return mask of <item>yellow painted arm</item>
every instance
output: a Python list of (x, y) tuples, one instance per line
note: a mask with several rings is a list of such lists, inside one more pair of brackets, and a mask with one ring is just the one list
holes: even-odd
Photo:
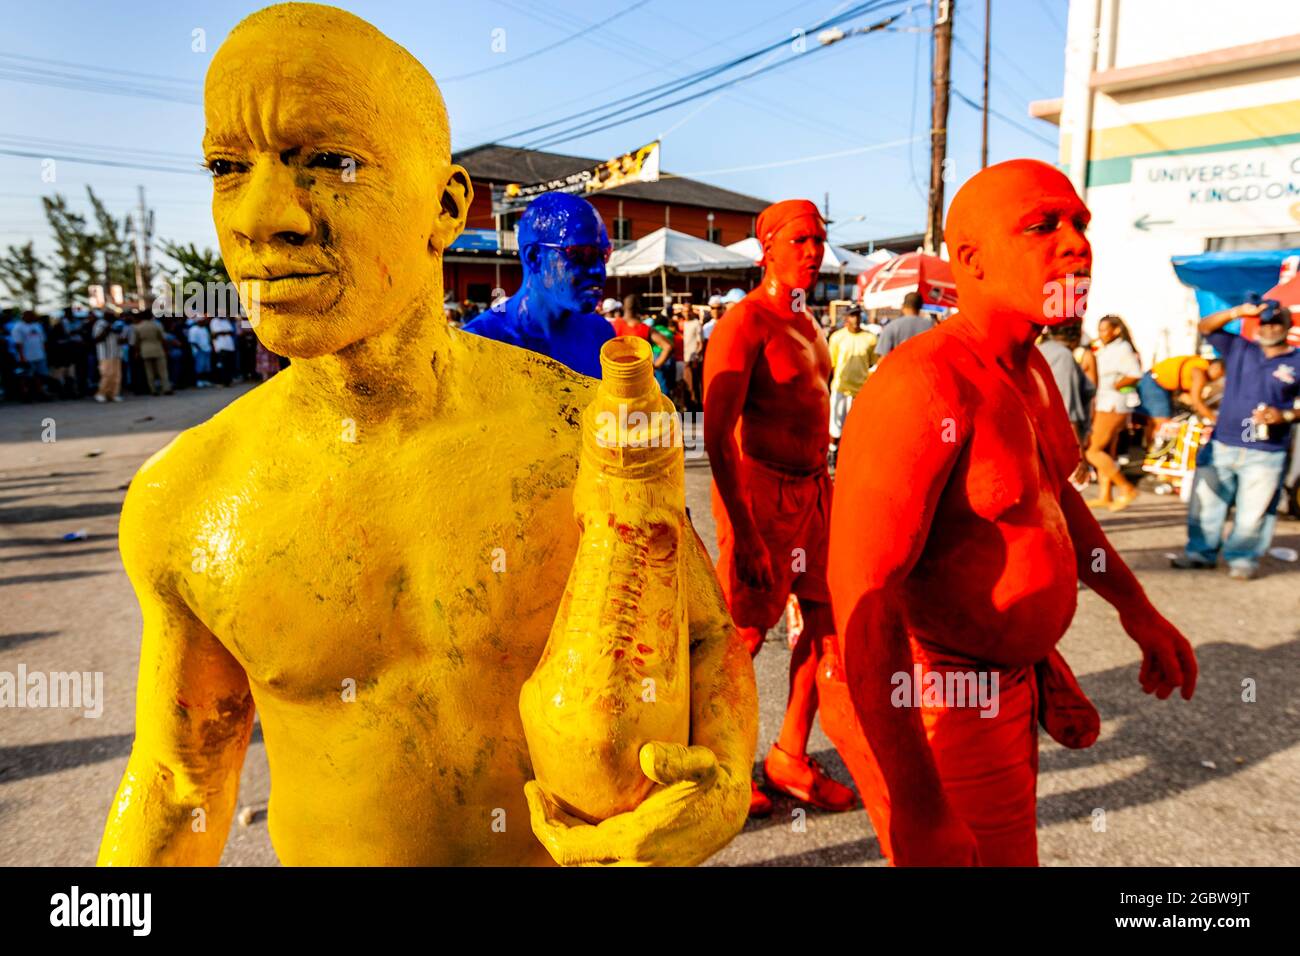
[(132, 485), (123, 508), (120, 537), (123, 560), (143, 613), (143, 633), (136, 708), (136, 735), (129, 763), (110, 811), (98, 858), (99, 865), (218, 865), (235, 807), (240, 771), (252, 729), (254, 706), (245, 673), (225, 648), (193, 614), (176, 592), (175, 583), (188, 565), (188, 552), (168, 553), (163, 485), (146, 480), (147, 465)]
[(640, 753), (642, 770), (659, 785), (636, 809), (613, 817), (593, 826), (565, 813), (534, 780), (525, 785), (533, 831), (561, 865), (697, 865), (727, 844), (743, 827), (749, 808), (751, 771), (757, 736), (757, 695), (752, 662), (743, 644), (737, 639), (710, 562), (701, 542), (691, 529), (686, 569), (691, 639), (691, 746), (654, 742), (645, 744)]

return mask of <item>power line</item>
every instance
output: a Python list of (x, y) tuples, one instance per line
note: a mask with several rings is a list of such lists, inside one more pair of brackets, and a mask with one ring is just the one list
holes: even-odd
[(441, 78), (439, 82), (444, 83), (456, 82), (518, 65), (577, 39), (645, 5), (650, 0), (638, 0), (630, 6), (618, 11), (605, 19), (589, 25), (576, 32), (534, 51), (508, 61), (465, 73)]
[(146, 99), (153, 99), (190, 105), (201, 105), (201, 97), (197, 94), (187, 95), (171, 90), (109, 82), (97, 77), (90, 77), (48, 70), (17, 67), (5, 67), (0, 64), (0, 79), (4, 79), (34, 85)]
[[(616, 81), (609, 87), (609, 91), (627, 86), (648, 76), (661, 76), (671, 67), (696, 61), (700, 54), (716, 49), (718, 44), (707, 44), (678, 57), (655, 49), (612, 30), (605, 30), (605, 36), (621, 45), (620, 52), (626, 57), (655, 67), (630, 79)], [(761, 99), (734, 88), (727, 95), (768, 115), (774, 113), (793, 123), (838, 140), (849, 140), (846, 129), (814, 119), (783, 104)], [(790, 15), (804, 8), (806, 4), (800, 3), (780, 11), (730, 36), (733, 41), (759, 31), (769, 23)], [(511, 5), (507, 0), (497, 0), (516, 12), (556, 28), (561, 25), (546, 11)], [(697, 28), (685, 26), (660, 13), (658, 19), (682, 27), (688, 36), (699, 32)], [(589, 100), (589, 94), (555, 104), (551, 109), (558, 109)], [(488, 127), (494, 131), (515, 126), (518, 119), (511, 120)], [(825, 16), (836, 15), (849, 5), (848, 0), (844, 0)], [(496, 141), (492, 135), (480, 140), (485, 142)], [(675, 80), (684, 79), (688, 74), (681, 74)], [(587, 42), (594, 42), (587, 36)]]
[[(596, 117), (590, 117), (591, 110), (584, 110), (518, 131), (497, 140), (503, 142), (521, 137), (580, 119), (591, 124), (598, 123), (617, 115), (618, 111), (610, 108), (633, 109), (674, 94), (766, 54), (791, 42), (788, 36), (758, 49), (676, 79), (670, 80), (607, 102), (597, 109), (612, 110)], [(869, 0), (854, 6), (850, 11), (832, 16), (806, 30), (805, 34), (818, 30), (885, 5), (890, 0)]]
[[(915, 140), (916, 111), (920, 81), (919, 74), (921, 44), (924, 33), (918, 30), (914, 50), (912, 101), (909, 117), (909, 138)], [(909, 146), (908, 156), (911, 181), (919, 197), (924, 201), (926, 197), (920, 186), (915, 163), (915, 150), (913, 146)]]
[[(646, 77), (663, 74), (665, 67), (693, 61), (700, 54), (715, 48), (716, 44), (709, 43), (682, 56), (663, 63), (663, 58), (668, 55), (633, 42), (629, 46), (638, 47), (650, 54), (650, 59), (642, 57), (641, 61), (652, 66), (648, 71), (615, 81), (607, 89), (612, 90), (627, 86)], [(770, 22), (804, 7), (805, 3), (801, 2), (770, 17), (751, 25), (733, 38), (744, 36), (757, 31)], [(537, 112), (543, 113), (590, 100), (590, 93), (585, 94), (548, 106)], [(490, 131), (514, 127), (523, 117), (513, 117), (507, 120), (484, 128)], [(627, 44), (626, 39), (610, 31), (609, 36)], [(671, 19), (659, 12), (658, 16), (666, 22), (673, 23)], [(533, 11), (517, 11), (539, 19)], [(483, 141), (491, 141), (490, 137)]]
[(97, 152), (107, 152), (116, 156), (127, 154), (140, 158), (146, 157), (182, 163), (192, 163), (200, 161), (197, 154), (143, 149), (136, 147), (127, 147), (108, 144), (96, 144), (37, 137), (30, 137), (17, 134), (0, 132), (0, 145), (32, 149), (56, 149)]
[(198, 81), (186, 78), (103, 67), (0, 51), (0, 59), (10, 59), (101, 73), (154, 80), (163, 82), (192, 87), (197, 91), (202, 87)]
[(912, 143), (919, 137), (914, 137), (797, 158), (728, 168), (705, 170), (661, 175), (661, 179), (684, 178), (711, 175), (716, 175), (782, 167), (881, 150)]
[(137, 169), (167, 173), (177, 173), (199, 175), (209, 175), (196, 163), (193, 169), (168, 167), (138, 163), (43, 153), (3, 148), (0, 148), (0, 155), (37, 159), (52, 159), (65, 162), (111, 167)]
[[(542, 149), (628, 123), (701, 98), (744, 81), (790, 64), (828, 49), (833, 44), (824, 43), (793, 58), (759, 67), (741, 76), (727, 80), (714, 86), (633, 114), (620, 116), (617, 110), (591, 119), (528, 144), (525, 148)], [(845, 33), (837, 39), (847, 39), (880, 29), (897, 18), (897, 14), (883, 21)], [(649, 102), (668, 94), (662, 93), (642, 101)], [(617, 117), (610, 122), (600, 125), (602, 120)], [(742, 59), (752, 59), (751, 55)], [(782, 39), (782, 44), (789, 41)]]
[[(1054, 149), (1058, 149), (1058, 144), (1028, 127), (1022, 125), (1001, 112), (990, 107), (989, 111), (990, 115), (996, 116), (1004, 122), (1037, 139)], [(978, 111), (982, 111), (983, 106), (955, 88), (950, 91), (960, 100), (968, 106)]]
[(1064, 36), (1067, 32), (1066, 25), (1062, 22), (1052, 10), (1050, 6), (1050, 0), (1040, 0), (1039, 5), (1040, 8), (1060, 31)]

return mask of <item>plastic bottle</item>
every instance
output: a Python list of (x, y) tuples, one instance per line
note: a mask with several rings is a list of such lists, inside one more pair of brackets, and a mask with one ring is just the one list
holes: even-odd
[(520, 691), (520, 712), (537, 781), (568, 811), (593, 823), (636, 807), (654, 784), (641, 770), (638, 751), (649, 740), (688, 744), (690, 726), (688, 625), (681, 569), (685, 526), (684, 469), (681, 435), (674, 408), (655, 382), (650, 344), (633, 336), (608, 341), (601, 350), (602, 382), (595, 399), (583, 413), (583, 445), (574, 495), (575, 513), (581, 530), (578, 550), (551, 633), (539, 663)]

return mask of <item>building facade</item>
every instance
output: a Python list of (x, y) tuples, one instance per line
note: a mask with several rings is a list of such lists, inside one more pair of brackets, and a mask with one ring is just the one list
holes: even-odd
[[(521, 274), (514, 231), (519, 212), (504, 216), (493, 215), (492, 185), (539, 182), (564, 176), (595, 164), (598, 160), (490, 144), (455, 153), (452, 161), (467, 168), (475, 191), (464, 234), (446, 253), (443, 276), (448, 297), (486, 305), (494, 299), (494, 289), (511, 295), (520, 286)], [(603, 219), (615, 249), (664, 226), (724, 245), (753, 236), (758, 213), (768, 205), (767, 201), (665, 173), (658, 182), (628, 184), (588, 197)], [(609, 278), (606, 293), (617, 296), (646, 289), (650, 280)]]
[(1194, 293), (1176, 278), (1170, 259), (1204, 252), (1300, 248), (1300, 3), (1295, 0), (1179, 0), (1070, 0), (1063, 98), (1031, 103), (1030, 114), (1060, 126), (1060, 161), (1092, 212), (1093, 280), (1089, 301), (1089, 332), (1102, 314), (1117, 313), (1127, 320), (1145, 363), (1194, 348), (1198, 313)]

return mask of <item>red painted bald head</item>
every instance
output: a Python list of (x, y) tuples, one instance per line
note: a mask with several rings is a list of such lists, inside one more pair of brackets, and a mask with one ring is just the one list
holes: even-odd
[(990, 166), (967, 181), (956, 194), (949, 208), (945, 234), (962, 312), (982, 313), (990, 318), (1013, 318), (1035, 326), (1052, 325), (1083, 318), (1092, 262), (1091, 246), (1084, 232), (1091, 216), (1066, 176), (1056, 168), (1037, 160), (1018, 159)]

